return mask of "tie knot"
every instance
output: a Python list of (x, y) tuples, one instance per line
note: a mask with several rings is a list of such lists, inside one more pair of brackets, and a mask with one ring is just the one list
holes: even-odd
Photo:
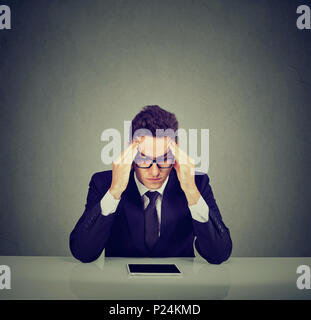
[(150, 203), (155, 203), (156, 200), (160, 193), (156, 191), (148, 191), (144, 194), (148, 197), (150, 201)]

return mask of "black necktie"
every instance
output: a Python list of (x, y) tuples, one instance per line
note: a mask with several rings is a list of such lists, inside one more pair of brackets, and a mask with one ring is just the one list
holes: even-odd
[(145, 243), (148, 249), (151, 250), (154, 246), (158, 239), (159, 223), (156, 209), (156, 205), (155, 205), (157, 197), (159, 196), (159, 192), (155, 191), (153, 192), (149, 191), (144, 194), (149, 198), (150, 202), (145, 210)]

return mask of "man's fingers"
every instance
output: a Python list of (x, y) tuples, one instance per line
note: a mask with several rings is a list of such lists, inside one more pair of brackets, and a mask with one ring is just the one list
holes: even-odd
[(115, 163), (122, 164), (131, 164), (135, 157), (138, 152), (138, 146), (141, 142), (139, 141), (143, 141), (141, 139), (139, 140), (135, 139), (137, 140), (133, 140), (133, 142), (128, 145), (128, 146), (115, 161)]
[(174, 141), (170, 139), (169, 146), (177, 162), (179, 162), (181, 164), (187, 164), (188, 162), (188, 158), (189, 158), (187, 154), (181, 149), (179, 147)]
[(126, 164), (131, 164), (135, 157), (138, 152), (138, 150), (139, 142), (134, 142), (132, 146), (132, 147), (127, 154), (126, 153), (125, 160), (124, 158)]
[(122, 165), (123, 164), (131, 164), (133, 160), (137, 153), (137, 149), (138, 143), (136, 142), (134, 142), (129, 145), (129, 146), (124, 152), (121, 158)]

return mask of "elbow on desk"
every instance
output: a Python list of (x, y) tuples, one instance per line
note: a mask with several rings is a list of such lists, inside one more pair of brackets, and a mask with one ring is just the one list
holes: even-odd
[(69, 246), (72, 256), (81, 262), (86, 263), (90, 263), (96, 260), (97, 260), (100, 255), (100, 254), (93, 255), (91, 254), (88, 248), (84, 248), (77, 243), (77, 239), (75, 239), (74, 235), (74, 231), (70, 234), (69, 241)]
[(97, 260), (98, 257), (95, 258), (91, 257), (84, 256), (82, 257), (83, 256), (77, 257), (79, 256), (74, 256), (76, 259), (83, 263), (90, 263), (96, 260)]
[(90, 263), (96, 260), (97, 260), (100, 255), (92, 256), (93, 255), (84, 254), (78, 250), (74, 250), (74, 249), (70, 247), (71, 252), (74, 258), (75, 258), (81, 262), (84, 263)]
[(198, 252), (208, 263), (212, 264), (216, 264), (218, 265), (228, 260), (231, 255), (232, 251), (232, 244), (231, 237), (228, 242), (224, 247), (215, 248), (214, 247), (212, 251), (211, 248), (210, 248), (206, 250), (201, 250), (198, 244), (199, 243), (196, 243), (196, 247)]
[(230, 255), (224, 258), (225, 257), (203, 257), (208, 263), (213, 264), (219, 265), (228, 260), (230, 256)]

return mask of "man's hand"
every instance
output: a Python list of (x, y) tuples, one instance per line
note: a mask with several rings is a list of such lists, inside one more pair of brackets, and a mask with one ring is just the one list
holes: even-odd
[(112, 178), (111, 185), (109, 191), (114, 198), (119, 200), (123, 192), (126, 188), (128, 184), (129, 180), (129, 175), (132, 167), (132, 163), (138, 151), (138, 146), (143, 140), (142, 138), (138, 138), (129, 145), (121, 154), (117, 159), (113, 161)]
[(169, 146), (175, 158), (174, 168), (175, 168), (181, 187), (185, 194), (188, 202), (189, 206), (196, 204), (201, 196), (199, 191), (196, 186), (195, 181), (195, 161), (190, 157), (182, 150), (179, 147), (174, 141), (170, 139)]

